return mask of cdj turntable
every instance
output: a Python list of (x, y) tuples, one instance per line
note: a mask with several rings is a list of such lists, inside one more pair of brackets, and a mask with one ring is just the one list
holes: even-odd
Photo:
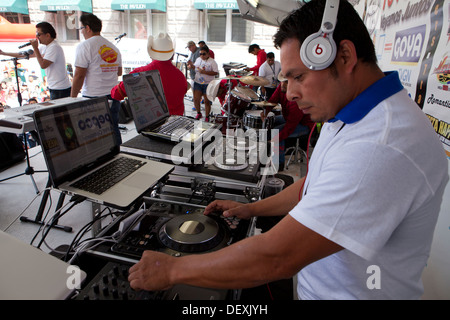
[(145, 250), (159, 251), (177, 257), (185, 255), (211, 252), (226, 247), (251, 235), (254, 229), (254, 220), (242, 220), (235, 218), (226, 218), (219, 213), (213, 213), (207, 216), (203, 214), (205, 206), (156, 199), (152, 199), (149, 204), (149, 208), (136, 217), (129, 216), (125, 228), (123, 222), (118, 227), (124, 231), (116, 243), (103, 252), (89, 251), (95, 256), (105, 258), (109, 261), (104, 267), (84, 288), (77, 297), (77, 299), (108, 299), (161, 300), (175, 299), (184, 300), (211, 300), (238, 299), (239, 290), (220, 290), (182, 285), (178, 285), (169, 290), (160, 292), (133, 291), (129, 286), (127, 279), (128, 268), (140, 259)]
[(224, 137), (222, 147), (211, 152), (211, 159), (200, 165), (196, 165), (189, 168), (192, 171), (244, 182), (255, 183), (261, 179), (261, 167), (269, 160), (266, 154), (269, 151), (267, 143), (263, 143), (255, 141), (246, 137), (241, 138), (231, 137)]
[(113, 252), (133, 258), (140, 258), (144, 250), (154, 250), (177, 256), (195, 253), (203, 253), (217, 250), (246, 237), (248, 233), (250, 221), (233, 218), (226, 218), (216, 212), (205, 217), (203, 213), (205, 206), (156, 200), (151, 206), (119, 240), (111, 249)]

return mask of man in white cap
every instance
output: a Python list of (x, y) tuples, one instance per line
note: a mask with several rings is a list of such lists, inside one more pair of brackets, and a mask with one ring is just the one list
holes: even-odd
[[(170, 114), (173, 115), (184, 115), (184, 97), (188, 89), (186, 79), (182, 72), (173, 65), (172, 60), (175, 50), (173, 41), (167, 33), (160, 33), (156, 38), (151, 35), (148, 39), (147, 49), (150, 57), (153, 61), (145, 66), (134, 69), (131, 73), (136, 73), (151, 70), (159, 70)], [(121, 82), (112, 88), (111, 95), (114, 99), (123, 100), (127, 95), (123, 82)]]

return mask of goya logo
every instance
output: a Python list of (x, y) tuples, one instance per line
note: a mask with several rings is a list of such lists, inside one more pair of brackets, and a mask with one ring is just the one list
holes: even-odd
[(404, 64), (416, 64), (419, 62), (424, 42), (426, 29), (426, 25), (422, 25), (420, 26), (397, 32), (395, 37), (392, 60), (393, 63)]
[(112, 63), (116, 62), (118, 57), (118, 53), (116, 51), (109, 47), (105, 45), (104, 45), (100, 47), (99, 51), (98, 51), (100, 55), (102, 60), (108, 63)]
[(95, 129), (96, 128), (100, 129), (102, 126), (102, 124), (109, 123), (111, 124), (111, 119), (109, 114), (105, 114), (105, 115), (94, 116), (91, 118), (82, 119), (78, 121), (78, 125), (79, 129), (83, 131), (84, 130), (93, 128)]

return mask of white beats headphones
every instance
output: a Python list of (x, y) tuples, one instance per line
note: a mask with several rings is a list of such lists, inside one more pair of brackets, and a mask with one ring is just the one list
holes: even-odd
[(334, 60), (336, 56), (336, 44), (333, 39), (333, 33), (337, 20), (337, 16), (340, 0), (327, 0), (326, 3), (321, 25), (321, 29), (317, 32), (312, 34), (305, 39), (300, 49), (300, 56), (303, 63), (311, 70), (322, 70), (328, 67)]

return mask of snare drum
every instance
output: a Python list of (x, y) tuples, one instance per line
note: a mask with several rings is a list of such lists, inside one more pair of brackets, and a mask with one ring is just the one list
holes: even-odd
[[(261, 110), (250, 110), (245, 112), (243, 119), (244, 127), (247, 129), (263, 129), (263, 122), (261, 116)], [(269, 112), (266, 117), (265, 121), (264, 122), (264, 129), (271, 129), (273, 126), (274, 122), (274, 118), (275, 118), (273, 113)]]
[(233, 89), (230, 94), (228, 94), (225, 100), (225, 102), (221, 108), (221, 110), (226, 113), (224, 114), (229, 114), (237, 116), (242, 116), (251, 103), (251, 99), (246, 95), (234, 89)]

